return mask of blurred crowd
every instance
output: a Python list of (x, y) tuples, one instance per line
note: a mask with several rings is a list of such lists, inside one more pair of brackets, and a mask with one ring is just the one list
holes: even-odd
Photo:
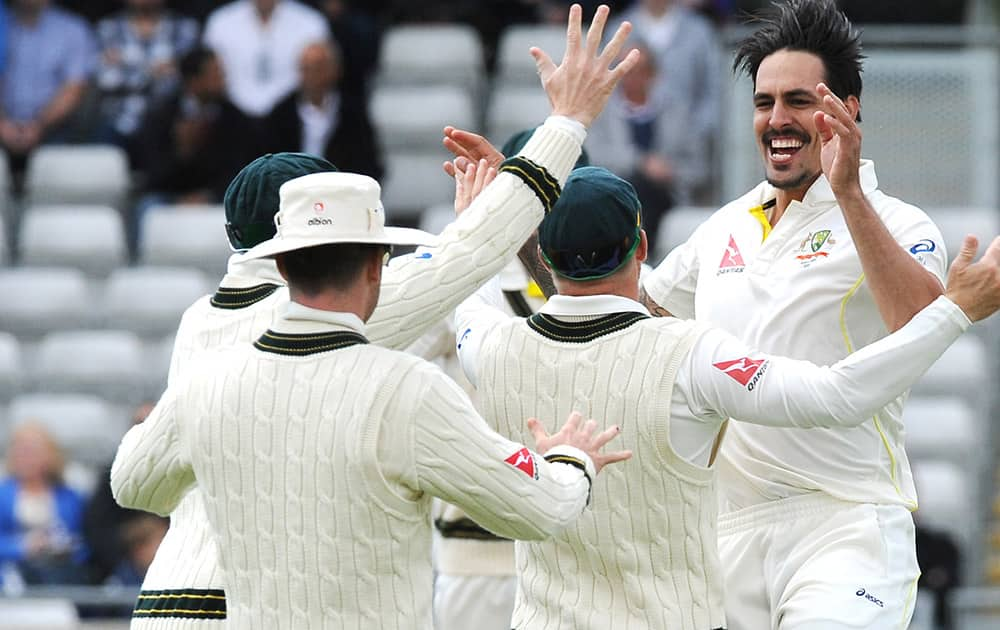
[[(144, 209), (162, 203), (216, 203), (240, 166), (265, 151), (301, 150), (322, 155), (343, 169), (381, 178), (385, 173), (379, 143), (368, 113), (368, 100), (378, 65), (381, 34), (392, 25), (413, 22), (446, 22), (471, 24), (481, 36), (485, 53), (483, 73), (494, 70), (497, 41), (504, 29), (514, 23), (564, 23), (568, 0), (432, 0), (416, 5), (398, 0), (236, 0), (227, 4), (202, 0), (0, 0), (0, 144), (10, 160), (15, 193), (28, 156), (41, 143), (101, 142), (117, 144), (127, 151), (136, 180), (137, 205), (129, 218), (134, 242)], [(719, 121), (718, 26), (764, 4), (764, 0), (609, 0), (615, 15), (634, 21), (634, 43), (652, 53), (621, 91), (590, 147), (598, 163), (636, 181), (646, 206), (663, 212), (672, 205), (705, 201)], [(906, 20), (929, 22), (961, 22), (965, 2), (941, 0), (907, 3), (905, 11), (890, 8), (901, 2), (841, 2), (855, 21)], [(600, 3), (583, 1), (587, 14)]]

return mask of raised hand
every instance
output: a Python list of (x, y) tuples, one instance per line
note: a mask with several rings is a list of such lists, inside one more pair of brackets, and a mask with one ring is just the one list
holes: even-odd
[(633, 50), (613, 69), (609, 67), (619, 55), (632, 28), (630, 22), (623, 22), (602, 51), (600, 46), (610, 9), (602, 4), (597, 10), (586, 36), (586, 41), (582, 42), (581, 23), (582, 9), (577, 3), (570, 8), (567, 30), (566, 51), (561, 63), (557, 67), (547, 53), (534, 46), (530, 51), (536, 62), (537, 70), (552, 107), (552, 114), (573, 118), (588, 127), (603, 109), (610, 95), (620, 79), (636, 65), (639, 59), (639, 50)]
[(470, 161), (464, 169), (456, 169), (452, 167), (455, 171), (454, 177), (456, 185), (454, 208), (457, 216), (470, 206), (472, 201), (497, 175), (497, 169), (489, 165), (484, 158), (477, 163)]
[(833, 93), (825, 83), (821, 83), (816, 86), (822, 102), (822, 109), (814, 113), (814, 121), (822, 141), (821, 156), (822, 169), (830, 184), (835, 196), (861, 192), (859, 171), (860, 167), (862, 134), (854, 115), (843, 101)]
[(570, 415), (566, 422), (556, 434), (549, 436), (538, 420), (534, 418), (528, 418), (528, 426), (534, 437), (536, 444), (535, 450), (543, 454), (556, 446), (563, 445), (570, 445), (583, 451), (592, 459), (597, 473), (606, 465), (627, 460), (633, 455), (630, 450), (613, 452), (605, 454), (600, 452), (605, 445), (620, 434), (620, 427), (613, 426), (594, 436), (596, 428), (596, 422), (592, 419), (582, 422), (582, 414), (574, 411)]
[[(443, 145), (457, 158), (477, 162), (483, 159), (487, 160), (488, 166), (494, 168), (498, 168), (506, 156), (501, 153), (484, 137), (478, 134), (456, 128), (448, 125), (444, 130)], [(449, 161), (444, 163), (444, 170), (450, 176), (455, 177), (457, 165), (459, 171), (464, 171), (464, 163), (459, 160), (455, 162)]]
[(961, 250), (954, 260), (949, 270), (945, 295), (961, 308), (971, 321), (978, 321), (990, 316), (1000, 308), (1000, 237), (995, 237), (978, 263), (973, 261), (978, 250), (978, 239), (972, 235), (967, 235), (964, 240)]

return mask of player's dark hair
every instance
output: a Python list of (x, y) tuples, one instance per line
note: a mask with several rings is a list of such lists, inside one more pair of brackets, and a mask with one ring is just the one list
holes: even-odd
[(323, 245), (281, 253), (283, 267), (290, 287), (307, 295), (315, 295), (329, 289), (344, 290), (351, 286), (374, 255), (382, 255), (386, 250), (386, 246), (369, 244), (345, 243)]
[(821, 58), (825, 71), (825, 81), (835, 95), (844, 100), (851, 94), (860, 100), (862, 87), (862, 58), (860, 34), (852, 25), (844, 13), (839, 10), (833, 0), (785, 0), (780, 2), (773, 2), (771, 8), (758, 14), (752, 22), (760, 24), (759, 28), (738, 45), (733, 65), (733, 72), (745, 72), (755, 84), (759, 67), (765, 58), (781, 50), (800, 51), (813, 54)]

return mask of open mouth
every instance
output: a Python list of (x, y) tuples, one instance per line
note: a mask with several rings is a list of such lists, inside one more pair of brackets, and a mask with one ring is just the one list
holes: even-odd
[(793, 157), (805, 144), (803, 140), (794, 136), (773, 136), (765, 140), (765, 143), (768, 148), (770, 160), (778, 164), (790, 162)]

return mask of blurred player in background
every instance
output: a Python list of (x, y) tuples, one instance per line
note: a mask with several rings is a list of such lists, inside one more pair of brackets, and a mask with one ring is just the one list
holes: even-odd
[[(873, 162), (861, 159), (861, 38), (832, 0), (787, 0), (762, 17), (757, 31), (739, 45), (734, 66), (753, 79), (754, 131), (762, 157), (766, 181), (718, 211), (644, 280), (641, 301), (655, 314), (697, 319), (729, 331), (753, 348), (823, 364), (839, 361), (899, 328), (941, 294), (947, 259), (939, 230), (921, 210), (879, 191)], [(726, 577), (727, 615), (731, 630), (870, 628), (899, 628), (911, 618), (919, 573), (911, 514), (918, 504), (903, 439), (902, 410), (905, 395), (889, 402), (858, 427), (795, 431), (776, 426), (734, 422), (721, 449), (719, 469), (723, 511), (719, 527), (720, 550)]]

